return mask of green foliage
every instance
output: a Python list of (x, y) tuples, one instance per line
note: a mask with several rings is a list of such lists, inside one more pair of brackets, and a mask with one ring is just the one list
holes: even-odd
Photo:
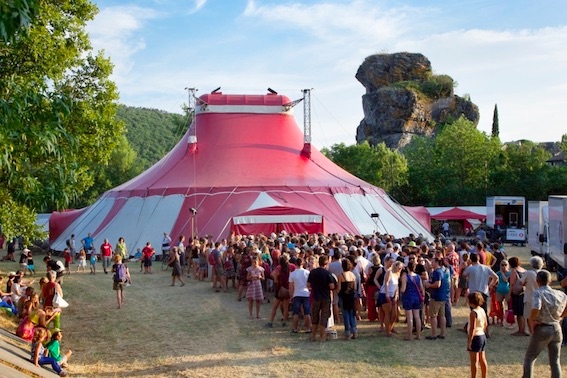
[(475, 128), (471, 121), (461, 118), (455, 122), (444, 126), (438, 130), (437, 138), (414, 138), (404, 151), (408, 164), (410, 185), (400, 188), (400, 192), (405, 194), (404, 202), (429, 206), (483, 205), (487, 196), (498, 195), (515, 195), (524, 196), (530, 200), (545, 200), (549, 194), (564, 194), (567, 190), (567, 167), (550, 167), (546, 162), (551, 154), (538, 144), (528, 141), (503, 146), (497, 137), (490, 137)]
[(488, 169), (493, 166), (500, 147), (500, 142), (496, 139), (489, 138), (486, 134), (477, 130), (473, 123), (462, 117), (459, 120), (442, 128), (435, 139), (416, 138), (406, 148), (405, 153), (408, 160), (410, 186), (405, 189), (414, 204), (434, 205), (438, 204), (447, 206), (463, 204), (463, 200), (472, 203), (482, 203), (489, 188), (488, 176)]
[(153, 109), (135, 107), (119, 106), (117, 113), (117, 118), (124, 122), (126, 126), (126, 136), (133, 149), (138, 152), (138, 156), (134, 164), (139, 171), (144, 170), (148, 168), (168, 153), (171, 149), (180, 139), (187, 130), (189, 122), (187, 116)]
[(390, 85), (391, 87), (408, 89), (413, 91), (425, 98), (430, 100), (434, 100), (452, 96), (454, 92), (454, 88), (456, 84), (450, 76), (446, 75), (433, 75), (422, 81), (401, 81)]
[(407, 182), (407, 165), (406, 160), (399, 152), (388, 149), (384, 143), (374, 146), (370, 146), (366, 141), (361, 144), (347, 146), (343, 143), (334, 145), (329, 149), (323, 149), (322, 152), (324, 154), (335, 163), (351, 173), (367, 182), (385, 189), (386, 190), (391, 190), (396, 186), (402, 185)]
[(25, 236), (24, 244), (29, 246), (31, 241), (39, 239), (43, 240), (47, 236), (41, 231), (41, 227), (35, 224), (36, 213), (28, 207), (17, 203), (12, 199), (11, 195), (4, 190), (0, 188), (0, 208), (1, 232), (9, 239), (16, 236)]
[[(32, 20), (27, 33), (16, 33), (10, 42), (0, 42), (0, 131), (0, 189), (6, 197), (5, 201), (14, 205), (8, 210), (27, 215), (33, 209), (45, 212), (70, 206), (95, 181), (91, 168), (107, 164), (118, 137), (123, 133), (123, 125), (115, 119), (115, 102), (118, 96), (115, 86), (108, 78), (113, 70), (110, 62), (100, 54), (92, 56), (90, 43), (85, 28), (85, 23), (93, 18), (97, 10), (88, 0), (46, 0), (40, 2), (36, 18)], [(0, 223), (6, 229), (23, 230), (23, 224), (12, 223), (21, 219), (7, 216), (4, 210)], [(34, 222), (35, 215), (23, 220), (30, 224)]]
[(0, 0), (0, 40), (7, 42), (12, 41), (17, 33), (26, 32), (31, 23), (35, 18), (39, 9), (39, 0)]

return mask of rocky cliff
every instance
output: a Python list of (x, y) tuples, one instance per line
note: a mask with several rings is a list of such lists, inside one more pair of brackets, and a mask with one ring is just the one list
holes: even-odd
[(367, 90), (362, 99), (364, 117), (357, 129), (356, 142), (360, 143), (366, 140), (372, 145), (384, 142), (389, 148), (398, 149), (409, 143), (414, 135), (435, 136), (435, 125), (458, 119), (462, 115), (478, 125), (479, 115), (478, 107), (467, 99), (454, 95), (453, 90), (454, 83), (452, 78), (446, 75), (433, 75), (430, 61), (423, 54), (407, 53), (396, 53), (394, 54), (378, 54), (367, 57), (356, 73), (356, 77)]

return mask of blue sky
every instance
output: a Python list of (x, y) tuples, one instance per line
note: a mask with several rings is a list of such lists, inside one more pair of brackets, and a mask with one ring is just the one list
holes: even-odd
[[(301, 89), (312, 88), (312, 124), (313, 144), (319, 148), (341, 142), (351, 144), (355, 142), (356, 128), (363, 117), (361, 97), (366, 91), (354, 77), (359, 66), (368, 55), (383, 52), (391, 53), (403, 51), (422, 53), (430, 60), (435, 73), (449, 75), (458, 83), (456, 94), (469, 94), (482, 113), (478, 128), (490, 134), (494, 104), (498, 103), (501, 140), (506, 141), (522, 139), (537, 141), (558, 141), (567, 131), (563, 110), (567, 109), (567, 2), (562, 0), (529, 1), (525, 0), (411, 1), (361, 0), (281, 1), (253, 0), (95, 0), (100, 12), (87, 27), (95, 50), (103, 49), (115, 65), (113, 77), (121, 94), (120, 102), (133, 106), (144, 106), (177, 113), (187, 101), (186, 87), (196, 87), (201, 95), (221, 86), (224, 93), (265, 93), (268, 86), (293, 100), (302, 97)], [(298, 124), (302, 127), (302, 109), (300, 105), (294, 109)]]

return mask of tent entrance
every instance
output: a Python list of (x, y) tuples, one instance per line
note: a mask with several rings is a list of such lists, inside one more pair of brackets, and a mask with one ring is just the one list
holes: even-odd
[(256, 234), (262, 233), (266, 235), (273, 233), (279, 234), (282, 230), (290, 233), (301, 233), (306, 232), (311, 233), (324, 233), (324, 227), (323, 216), (301, 209), (279, 206), (274, 206), (251, 210), (233, 217), (231, 223), (231, 232), (241, 235)]

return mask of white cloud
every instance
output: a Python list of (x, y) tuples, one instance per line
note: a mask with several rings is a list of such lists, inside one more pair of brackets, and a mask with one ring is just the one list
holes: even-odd
[(188, 12), (189, 14), (193, 14), (197, 12), (204, 7), (208, 0), (194, 0), (194, 5), (192, 9)]
[(135, 64), (133, 55), (147, 47), (143, 37), (139, 33), (144, 27), (147, 21), (162, 16), (162, 14), (152, 9), (133, 6), (120, 6), (118, 7), (110, 7), (102, 9), (93, 21), (89, 22), (87, 26), (91, 42), (95, 51), (105, 49), (105, 56), (110, 56), (115, 67), (113, 77), (119, 85), (126, 81)]
[[(567, 100), (564, 95), (567, 81), (564, 71), (567, 61), (567, 27), (501, 30), (477, 26), (470, 28), (447, 26), (459, 24), (459, 16), (429, 7), (386, 7), (386, 3), (367, 0), (324, 2), (263, 3), (249, 0), (243, 12), (220, 23), (228, 32), (223, 36), (211, 32), (219, 29), (194, 29), (188, 37), (164, 33), (162, 46), (149, 46), (144, 33), (155, 28), (161, 20), (168, 22), (175, 17), (149, 9), (136, 7), (105, 8), (89, 26), (95, 47), (104, 48), (116, 66), (115, 77), (124, 102), (130, 105), (155, 107), (169, 111), (178, 111), (186, 98), (183, 87), (196, 86), (204, 93), (221, 85), (224, 93), (262, 93), (269, 86), (293, 99), (301, 97), (300, 89), (313, 88), (313, 140), (317, 148), (340, 142), (353, 143), (357, 126), (362, 118), (361, 99), (364, 89), (353, 77), (365, 57), (374, 53), (408, 51), (421, 53), (429, 58), (436, 73), (450, 75), (459, 83), (457, 93), (470, 95), (481, 111), (480, 129), (490, 131), (494, 103), (499, 105), (501, 139), (558, 140), (564, 132), (562, 110), (567, 108)], [(200, 10), (206, 5), (206, 0), (195, 0), (193, 10)], [(192, 21), (206, 21), (207, 12), (199, 12)], [(296, 117), (301, 123), (302, 115), (301, 107), (296, 108)], [(188, 22), (188, 18), (178, 17), (176, 21)], [(161, 31), (169, 28), (160, 23)]]

